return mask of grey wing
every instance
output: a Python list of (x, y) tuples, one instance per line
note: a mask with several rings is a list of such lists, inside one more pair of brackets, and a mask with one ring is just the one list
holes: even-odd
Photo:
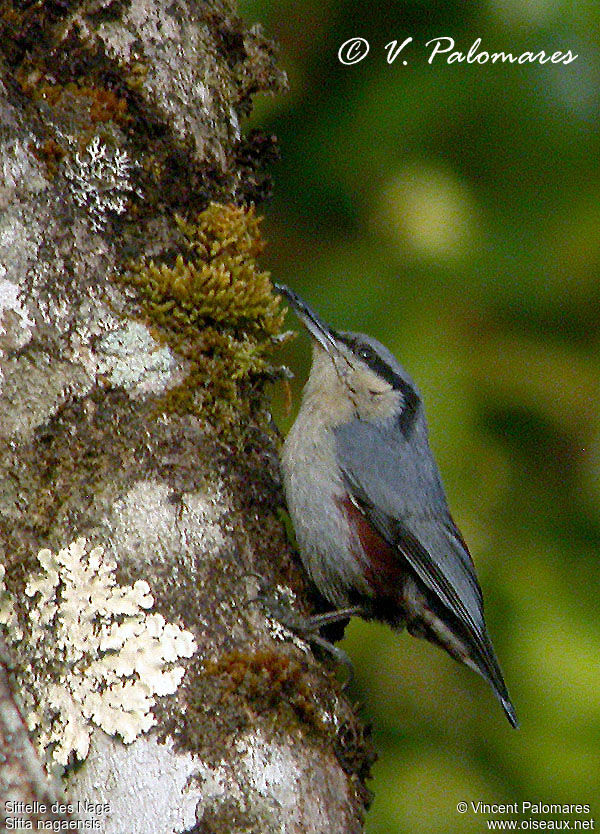
[(401, 431), (394, 421), (375, 424), (357, 420), (336, 429), (336, 453), (348, 490), (382, 536), (395, 547), (424, 585), (456, 619), (470, 640), (470, 656), (483, 676), (490, 682), (513, 727), (518, 726), (516, 715), (505, 685), (484, 621), (482, 595), (467, 547), (449, 513), (438, 470), (429, 448), (424, 417), (421, 411), (408, 437)]
[(429, 448), (424, 419), (418, 422), (407, 439), (391, 420), (378, 424), (357, 420), (336, 429), (336, 449), (339, 463), (348, 489), (381, 535), (398, 549), (421, 580), (472, 635), (486, 654), (489, 642), (484, 624), (482, 596), (469, 553), (450, 515), (438, 470)]

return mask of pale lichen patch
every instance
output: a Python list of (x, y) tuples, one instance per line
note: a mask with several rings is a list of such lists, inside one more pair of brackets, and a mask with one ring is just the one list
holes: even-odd
[(13, 602), (4, 595), (0, 599), (0, 623), (6, 626), (6, 639), (14, 648), (19, 661), (16, 671), (21, 683), (21, 696), (27, 712), (27, 721), (47, 762), (66, 766), (73, 754), (80, 759), (86, 757), (94, 725), (111, 734), (117, 734), (128, 744), (156, 723), (152, 710), (158, 697), (176, 692), (186, 670), (176, 661), (194, 654), (196, 644), (193, 635), (156, 613), (148, 613), (154, 602), (147, 582), (139, 580), (132, 585), (118, 586), (115, 576), (116, 562), (106, 557), (103, 546), (93, 546), (82, 537), (56, 554), (45, 548), (37, 555), (41, 571), (30, 579), (25, 588), (25, 596), (32, 601), (26, 614), (16, 615)]
[(152, 337), (146, 326), (138, 322), (130, 321), (127, 325), (105, 335), (100, 341), (97, 348), (98, 356), (97, 373), (106, 376), (108, 381), (112, 386), (125, 388), (130, 394), (139, 395), (162, 392), (170, 384), (181, 382), (181, 378), (173, 378), (177, 363), (169, 347), (159, 345)]
[(42, 175), (42, 167), (31, 152), (27, 142), (16, 138), (5, 143), (0, 166), (0, 209), (4, 209), (14, 198), (28, 192), (35, 194), (45, 190), (48, 185), (46, 178)]
[(0, 437), (14, 439), (28, 438), (38, 426), (49, 421), (56, 411), (72, 397), (83, 396), (92, 386), (92, 381), (83, 368), (72, 363), (58, 360), (51, 363), (46, 355), (33, 352), (29, 354), (17, 354), (4, 359), (2, 367), (2, 397), (0, 397)]
[(121, 215), (126, 211), (128, 202), (134, 194), (140, 196), (140, 192), (133, 184), (131, 174), (133, 165), (127, 152), (117, 147), (110, 147), (96, 135), (82, 152), (76, 151), (72, 159), (68, 159), (64, 168), (64, 175), (70, 183), (72, 196), (77, 205), (86, 210), (93, 230), (100, 231), (104, 229), (111, 215)]
[[(330, 817), (324, 796), (328, 795), (339, 800), (346, 797), (348, 789), (345, 775), (341, 769), (324, 767), (318, 753), (305, 746), (300, 748), (290, 739), (283, 741), (267, 736), (259, 727), (241, 736), (235, 743), (235, 773), (226, 759), (214, 766), (199, 764), (197, 777), (202, 786), (202, 800), (197, 809), (197, 815), (202, 822), (219, 823), (220, 827), (211, 830), (225, 830), (225, 823), (237, 810), (245, 819), (250, 811), (256, 817), (256, 825), (249, 830), (273, 833), (286, 830), (330, 831)], [(311, 775), (307, 779), (307, 768)]]
[(178, 501), (173, 501), (173, 490), (167, 484), (152, 480), (139, 481), (132, 486), (125, 495), (114, 502), (111, 522), (115, 530), (115, 538), (123, 552), (133, 556), (139, 551), (139, 541), (145, 541), (143, 557), (150, 552), (153, 563), (169, 562), (171, 552), (193, 552), (203, 561), (212, 561), (222, 550), (225, 545), (222, 518), (227, 511), (227, 506), (223, 497), (221, 484), (214, 477), (209, 490), (186, 493), (180, 496)]
[(34, 323), (20, 296), (21, 287), (11, 281), (0, 278), (0, 347), (9, 347), (13, 349), (18, 349), (24, 346), (30, 340)]
[[(43, 230), (35, 211), (20, 205), (14, 191), (2, 186), (2, 156), (0, 152), (0, 279), (2, 279), (2, 317), (3, 333), (1, 340), (3, 349), (19, 349), (31, 339), (32, 323), (30, 316), (32, 302), (30, 298), (25, 299), (26, 294), (22, 289), (25, 277), (40, 265), (40, 248), (43, 243)], [(3, 191), (6, 197), (6, 205), (3, 204)], [(8, 320), (9, 316), (15, 317), (12, 323)]]
[[(160, 744), (154, 736), (142, 736), (133, 746), (126, 748), (107, 735), (100, 734), (95, 736), (91, 744), (85, 767), (71, 773), (68, 781), (72, 798), (89, 797), (100, 807), (105, 803), (110, 810), (99, 817), (95, 829), (103, 834), (146, 834), (157, 829), (156, 821), (160, 820), (161, 832), (191, 830), (196, 822), (197, 791), (193, 789), (197, 766), (195, 757), (180, 750), (175, 751), (173, 741), (169, 739)], [(120, 791), (115, 789), (116, 776), (128, 788)]]

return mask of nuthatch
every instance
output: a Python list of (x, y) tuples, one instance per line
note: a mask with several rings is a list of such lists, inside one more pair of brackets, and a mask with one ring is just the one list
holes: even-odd
[(388, 349), (367, 335), (331, 330), (289, 287), (274, 285), (287, 299), (313, 338), (313, 362), (298, 415), (284, 443), (282, 469), (287, 502), (305, 568), (322, 595), (340, 611), (340, 616), (354, 614), (379, 620), (435, 643), (488, 680), (513, 727), (518, 724), (485, 623), (482, 594), (468, 548), (449, 511), (438, 469), (429, 446), (427, 425), (421, 398), (415, 384)]

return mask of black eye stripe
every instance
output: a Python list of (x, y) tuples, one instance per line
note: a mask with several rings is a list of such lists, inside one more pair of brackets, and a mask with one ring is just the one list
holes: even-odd
[(404, 394), (406, 388), (414, 389), (407, 383), (377, 354), (375, 350), (368, 345), (363, 344), (355, 338), (344, 336), (336, 333), (336, 338), (347, 346), (355, 355), (366, 363), (371, 370), (390, 384), (394, 389), (399, 390)]
[(390, 367), (369, 345), (362, 344), (357, 339), (336, 333), (335, 337), (343, 343), (375, 373), (403, 395), (403, 407), (398, 417), (398, 425), (404, 435), (408, 436), (416, 418), (419, 402), (419, 398), (413, 387)]

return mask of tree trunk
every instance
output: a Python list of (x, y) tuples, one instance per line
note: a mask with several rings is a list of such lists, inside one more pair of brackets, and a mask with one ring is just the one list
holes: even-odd
[(273, 355), (283, 320), (278, 300), (256, 260), (261, 250), (260, 231), (251, 203), (267, 196), (274, 141), (259, 134), (241, 137), (240, 124), (256, 91), (279, 91), (286, 83), (260, 30), (245, 28), (228, 3), (161, 0), (46, 0), (0, 4), (0, 371), (0, 623), (6, 646), (0, 654), (0, 794), (5, 830), (15, 830), (14, 819), (51, 822), (79, 817), (103, 832), (360, 832), (371, 747), (334, 677), (315, 661), (308, 647), (272, 619), (263, 598), (306, 612), (308, 593), (279, 516), (282, 503), (275, 431), (268, 413), (264, 385), (279, 376)]

